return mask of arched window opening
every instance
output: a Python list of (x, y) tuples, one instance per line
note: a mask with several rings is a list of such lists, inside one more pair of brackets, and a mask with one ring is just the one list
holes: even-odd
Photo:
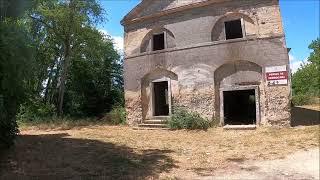
[(164, 32), (157, 34), (153, 34), (152, 43), (152, 50), (154, 51), (161, 50), (165, 49), (165, 33)]
[(229, 13), (219, 18), (214, 25), (212, 31), (212, 41), (217, 41), (242, 38), (253, 36), (257, 35), (257, 28), (253, 20), (247, 15), (240, 13)]
[(238, 19), (236, 20), (227, 21), (224, 23), (225, 27), (225, 32), (226, 40), (232, 39), (243, 38), (243, 32), (242, 28), (243, 29), (241, 21), (241, 19)]
[(172, 48), (176, 46), (175, 42), (175, 38), (172, 32), (167, 29), (163, 28), (157, 28), (152, 30), (143, 38), (140, 50), (141, 53), (153, 51), (157, 51), (162, 50), (169, 48)]

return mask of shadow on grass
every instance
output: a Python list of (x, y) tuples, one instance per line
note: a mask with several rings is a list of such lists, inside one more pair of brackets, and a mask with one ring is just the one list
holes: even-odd
[(143, 179), (149, 177), (158, 177), (159, 173), (163, 172), (167, 172), (175, 166), (173, 159), (167, 155), (172, 151), (154, 149), (150, 150), (146, 150), (138, 153), (134, 152), (131, 148), (124, 146), (119, 146), (111, 143), (107, 143), (95, 140), (79, 139), (68, 138), (68, 134), (50, 134), (46, 135), (23, 135), (18, 137), (15, 147), (8, 151), (0, 160), (0, 179), (89, 179)]
[(306, 126), (319, 125), (320, 123), (320, 111), (313, 110), (300, 107), (292, 107), (291, 112), (292, 116), (291, 117), (291, 126), (297, 126), (301, 125)]

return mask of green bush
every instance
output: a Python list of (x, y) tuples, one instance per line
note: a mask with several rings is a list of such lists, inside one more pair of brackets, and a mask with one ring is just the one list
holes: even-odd
[(172, 129), (191, 129), (189, 130), (202, 129), (206, 130), (211, 126), (211, 122), (206, 119), (202, 118), (199, 113), (193, 112), (188, 112), (187, 110), (181, 109), (177, 109), (171, 117), (168, 122), (169, 128)]
[(307, 95), (304, 95), (300, 94), (298, 95), (294, 95), (292, 98), (292, 102), (294, 106), (298, 106), (305, 105), (309, 104), (311, 100), (311, 97)]
[(210, 123), (210, 127), (219, 127), (220, 125), (220, 119), (215, 117), (214, 117)]
[(119, 106), (115, 106), (109, 114), (110, 115), (111, 123), (116, 125), (121, 124), (126, 124), (126, 112), (124, 107)]
[(45, 121), (48, 119), (50, 119), (56, 116), (55, 110), (55, 106), (51, 104), (41, 102), (41, 100), (33, 100), (32, 102), (26, 103), (20, 106), (20, 108), (19, 112), (17, 116), (17, 120), (21, 122), (38, 122)]

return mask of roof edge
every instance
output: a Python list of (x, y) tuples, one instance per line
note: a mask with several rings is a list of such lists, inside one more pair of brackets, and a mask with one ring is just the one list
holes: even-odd
[(201, 7), (216, 3), (220, 3), (232, 1), (233, 0), (205, 0), (201, 2), (192, 3), (192, 4), (185, 5), (170, 9), (159, 12), (149, 15), (131, 19), (128, 18), (131, 16), (136, 12), (140, 10), (142, 10), (142, 6), (145, 4), (142, 2), (149, 2), (149, 3), (153, 0), (144, 0), (139, 4), (132, 10), (121, 20), (121, 24), (124, 26), (130, 24), (131, 24), (142, 21), (147, 19), (164, 16), (170, 14), (186, 10), (193, 8)]
[(130, 16), (131, 16), (136, 13), (137, 13), (142, 10), (142, 6), (147, 3), (149, 3), (153, 0), (143, 0), (138, 4), (130, 11), (126, 14), (120, 22), (123, 26), (124, 24), (124, 22), (130, 20)]

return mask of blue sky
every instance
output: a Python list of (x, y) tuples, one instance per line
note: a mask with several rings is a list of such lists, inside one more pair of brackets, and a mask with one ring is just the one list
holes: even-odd
[[(319, 8), (320, 0), (280, 0), (280, 4), (282, 17), (284, 25), (286, 36), (287, 46), (293, 49), (290, 51), (291, 67), (295, 70), (300, 66), (301, 62), (305, 60), (309, 55), (310, 51), (308, 47), (312, 40), (316, 39), (319, 35)], [(103, 6), (107, 12), (107, 19), (109, 20), (99, 26), (98, 28), (103, 30), (112, 36), (116, 45), (118, 49), (123, 49), (123, 28), (120, 23), (121, 19), (134, 7), (141, 1), (137, 0), (101, 0)]]

